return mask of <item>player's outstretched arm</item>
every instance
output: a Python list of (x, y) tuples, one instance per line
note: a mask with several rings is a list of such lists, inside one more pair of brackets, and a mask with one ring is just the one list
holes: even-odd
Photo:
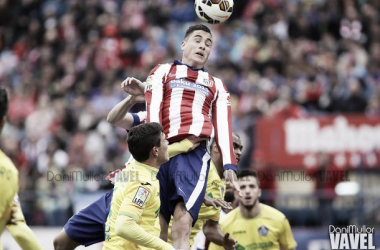
[(164, 241), (158, 237), (148, 233), (144, 230), (137, 224), (135, 220), (130, 217), (123, 215), (119, 215), (117, 218), (115, 228), (115, 232), (118, 236), (123, 238), (138, 245), (140, 245), (149, 248), (160, 250), (173, 250), (174, 248), (169, 244)]
[(203, 231), (206, 237), (207, 238), (213, 243), (217, 245), (222, 246), (227, 250), (231, 250), (235, 249), (237, 241), (229, 237), (229, 233), (223, 234), (217, 221), (209, 220), (203, 225)]
[(19, 203), (17, 202), (13, 204), (11, 217), (6, 227), (7, 229), (20, 247), (24, 250), (42, 250), (41, 246), (38, 242), (34, 234), (30, 228), (28, 227), (26, 223)]

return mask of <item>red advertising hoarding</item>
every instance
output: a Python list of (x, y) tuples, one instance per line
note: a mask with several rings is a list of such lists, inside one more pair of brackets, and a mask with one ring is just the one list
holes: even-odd
[(380, 116), (374, 116), (355, 115), (343, 116), (332, 116), (327, 116), (300, 118), (263, 118), (258, 121), (256, 129), (256, 148), (262, 152), (264, 160), (269, 164), (275, 165), (279, 167), (290, 168), (313, 167), (316, 163), (316, 155), (319, 153), (325, 153), (331, 155), (334, 163), (337, 167), (352, 168), (356, 168), (361, 166), (371, 168), (380, 168)]

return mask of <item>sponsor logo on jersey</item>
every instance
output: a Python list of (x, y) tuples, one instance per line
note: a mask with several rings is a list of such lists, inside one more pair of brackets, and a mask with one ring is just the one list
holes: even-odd
[(207, 96), (209, 95), (210, 91), (208, 88), (202, 85), (192, 82), (182, 79), (177, 79), (170, 81), (169, 85), (171, 89), (176, 88), (181, 88), (196, 91), (194, 92), (199, 92)]
[(238, 234), (244, 234), (247, 232), (244, 230), (238, 230), (240, 231), (235, 231), (232, 233), (233, 235)]

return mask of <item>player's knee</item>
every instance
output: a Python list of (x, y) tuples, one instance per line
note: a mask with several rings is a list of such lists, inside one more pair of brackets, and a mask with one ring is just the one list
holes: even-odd
[(183, 234), (190, 234), (191, 230), (192, 218), (189, 213), (178, 216), (177, 218), (174, 218), (173, 225), (173, 231), (176, 231), (176, 233)]
[(61, 241), (58, 235), (57, 237), (55, 237), (53, 242), (54, 248), (56, 250), (64, 249), (62, 247)]
[(72, 250), (76, 248), (76, 247), (80, 245), (74, 241), (63, 231), (61, 231), (61, 233), (56, 236), (53, 241), (54, 249), (57, 250)]

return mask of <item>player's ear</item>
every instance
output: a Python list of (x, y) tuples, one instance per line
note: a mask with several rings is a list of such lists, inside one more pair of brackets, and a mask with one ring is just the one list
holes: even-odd
[(186, 40), (183, 40), (181, 44), (181, 50), (183, 51), (186, 44), (187, 43)]
[(158, 155), (158, 148), (154, 146), (151, 151), (154, 157), (157, 157)]

